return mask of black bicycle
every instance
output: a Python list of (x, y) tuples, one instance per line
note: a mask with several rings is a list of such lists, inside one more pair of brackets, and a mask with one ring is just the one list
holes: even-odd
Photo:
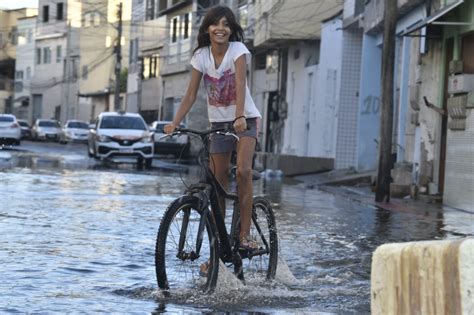
[[(212, 134), (218, 134), (237, 137), (231, 130), (219, 129), (200, 131), (184, 128), (175, 130), (170, 136), (185, 134), (198, 137), (203, 145), (198, 156), (198, 163), (203, 172), (199, 182), (187, 187), (184, 195), (171, 202), (162, 218), (157, 235), (155, 253), (155, 270), (159, 288), (169, 293), (174, 290), (193, 289), (197, 286), (206, 292), (212, 292), (216, 286), (220, 265), (233, 269), (234, 274), (243, 281), (252, 277), (269, 280), (275, 277), (278, 259), (278, 247), (277, 232), (274, 214), (270, 202), (262, 196), (253, 197), (252, 219), (250, 236), (258, 243), (258, 249), (248, 250), (239, 248), (240, 213), (237, 194), (228, 192), (223, 188), (214, 176), (209, 167), (209, 153), (207, 149), (208, 136)], [(218, 195), (225, 196), (226, 201), (232, 203), (233, 210), (230, 225), (230, 235), (227, 231), (225, 219), (218, 201)], [(207, 267), (203, 273), (203, 264)]]

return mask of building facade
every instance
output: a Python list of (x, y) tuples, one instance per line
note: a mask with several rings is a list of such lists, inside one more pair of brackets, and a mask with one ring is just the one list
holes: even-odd
[(0, 113), (12, 113), (13, 111), (15, 84), (16, 77), (15, 74), (15, 65), (19, 36), (18, 23), (21, 18), (33, 16), (37, 14), (37, 10), (32, 8), (21, 8), (23, 9), (7, 10), (0, 10)]
[(76, 108), (71, 100), (72, 96), (77, 93), (78, 62), (79, 58), (78, 46), (79, 40), (78, 31), (81, 26), (81, 2), (73, 0), (40, 0), (38, 8), (37, 33), (35, 40), (35, 69), (30, 88), (32, 103), (32, 119), (45, 118), (53, 118), (64, 122), (75, 115)]
[(35, 65), (34, 61), (35, 55), (35, 37), (37, 16), (31, 16), (18, 19), (18, 39), (16, 55), (17, 54), (15, 66), (15, 79), (13, 107), (12, 113), (19, 119), (24, 119), (32, 123), (32, 109), (30, 96), (31, 96), (30, 90), (31, 80), (34, 74)]

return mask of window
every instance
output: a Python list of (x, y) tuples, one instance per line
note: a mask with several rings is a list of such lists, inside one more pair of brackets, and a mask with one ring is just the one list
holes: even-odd
[(191, 29), (191, 13), (189, 13), (184, 15), (183, 28), (183, 39), (187, 39), (190, 37)]
[(178, 38), (179, 26), (179, 16), (175, 16), (171, 21), (170, 29), (171, 35), (170, 33), (171, 43), (173, 43), (177, 42)]
[(158, 11), (162, 11), (166, 9), (167, 7), (167, 0), (159, 0), (159, 2)]
[(146, 7), (145, 18), (146, 20), (150, 20), (154, 19), (155, 5), (155, 0), (147, 0), (146, 3)]
[(62, 46), (58, 45), (56, 48), (56, 62), (59, 63), (61, 62), (62, 56)]
[(99, 26), (100, 24), (100, 13), (98, 12), (94, 12), (92, 16), (93, 16), (93, 19), (92, 24), (95, 26)]
[(21, 81), (22, 79), (23, 81), (23, 71), (19, 70), (21, 71), (16, 71), (15, 73), (15, 77), (16, 79)]
[(87, 13), (85, 14), (84, 15), (84, 27), (90, 27), (92, 23), (92, 17), (91, 13)]
[(83, 65), (82, 70), (82, 78), (83, 80), (87, 80), (88, 76), (88, 65)]
[(19, 37), (18, 31), (16, 26), (13, 26), (11, 31), (9, 35), (12, 43), (13, 45), (17, 45), (18, 43), (18, 35)]
[(44, 5), (43, 8), (43, 22), (48, 22), (49, 20), (49, 7), (48, 5)]
[(46, 64), (50, 64), (51, 62), (51, 51), (50, 47), (44, 47), (43, 50), (43, 63)]
[(23, 91), (23, 82), (21, 81), (16, 81), (14, 84), (14, 88), (15, 92), (19, 93)]
[(37, 48), (36, 51), (36, 64), (41, 64), (41, 48)]
[(33, 31), (32, 29), (28, 29), (27, 32), (27, 43), (31, 43), (32, 41), (33, 35)]
[(158, 64), (159, 60), (159, 56), (160, 55), (157, 54), (143, 58), (143, 65), (142, 78), (145, 79), (158, 77), (159, 73), (159, 69)]
[(109, 37), (108, 34), (105, 39), (105, 44), (106, 48), (107, 48), (111, 47), (112, 43), (112, 39), (110, 35)]
[(57, 3), (56, 6), (56, 19), (59, 20), (63, 20), (63, 3)]

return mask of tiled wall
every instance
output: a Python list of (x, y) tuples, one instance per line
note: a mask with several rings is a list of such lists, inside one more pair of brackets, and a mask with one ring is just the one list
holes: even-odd
[(362, 44), (362, 31), (356, 30), (346, 30), (343, 34), (343, 49), (341, 81), (341, 90), (338, 120), (337, 134), (336, 157), (335, 168), (340, 169), (357, 166), (357, 146), (358, 124), (358, 98), (360, 82)]

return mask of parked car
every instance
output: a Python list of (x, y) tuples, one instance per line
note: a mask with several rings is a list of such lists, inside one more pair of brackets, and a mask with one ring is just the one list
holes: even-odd
[(31, 137), (31, 127), (28, 122), (29, 121), (19, 119), (17, 120), (20, 126), (21, 130), (21, 139), (30, 139)]
[(82, 142), (87, 143), (88, 139), (89, 128), (89, 124), (86, 122), (78, 120), (68, 120), (63, 127), (62, 132), (60, 139), (60, 143), (66, 144), (69, 142)]
[(97, 159), (110, 159), (119, 162), (127, 162), (131, 159), (135, 160), (140, 169), (144, 164), (146, 168), (151, 168), (154, 153), (153, 142), (153, 134), (149, 131), (148, 127), (143, 119), (139, 114), (122, 112), (104, 112), (99, 115), (95, 124), (96, 129), (90, 129), (88, 141), (88, 155)]
[(10, 114), (0, 114), (0, 143), (4, 144), (3, 143), (20, 145), (21, 141), (21, 129), (19, 124), (15, 116)]
[[(190, 147), (190, 140), (188, 135), (182, 135), (173, 137), (169, 137), (163, 138), (165, 135), (164, 130), (164, 126), (172, 122), (170, 121), (156, 121), (151, 124), (150, 130), (154, 133), (154, 144), (155, 154), (171, 154), (177, 157), (186, 157), (189, 155)], [(183, 128), (186, 126), (181, 123), (180, 127)]]
[(58, 121), (53, 119), (37, 119), (35, 123), (32, 128), (32, 138), (35, 140), (48, 140), (59, 141), (62, 133), (62, 130)]

